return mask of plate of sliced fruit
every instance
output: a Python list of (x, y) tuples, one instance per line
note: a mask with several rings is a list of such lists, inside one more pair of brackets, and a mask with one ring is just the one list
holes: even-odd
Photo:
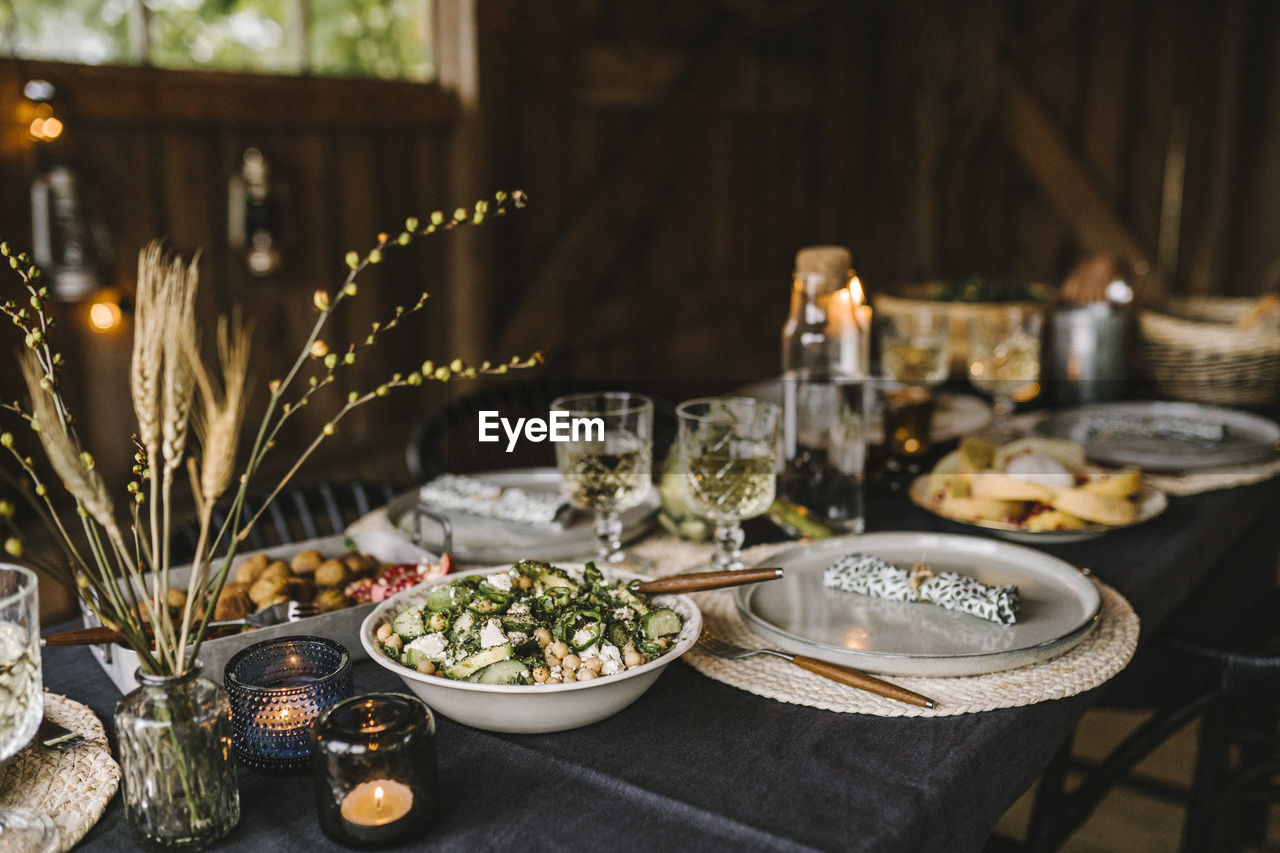
[(1148, 521), (1166, 510), (1168, 502), (1164, 493), (1144, 481), (1140, 467), (1107, 468), (1086, 462), (1084, 448), (1071, 441), (1030, 436), (998, 447), (980, 438), (966, 438), (956, 450), (940, 459), (931, 472), (917, 477), (910, 486), (910, 499), (923, 509), (953, 521), (993, 531), (1004, 538), (1032, 543), (1081, 541)]

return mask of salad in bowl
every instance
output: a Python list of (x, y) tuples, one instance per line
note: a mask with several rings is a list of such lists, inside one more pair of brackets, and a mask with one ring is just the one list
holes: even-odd
[(381, 603), (365, 620), (360, 636), (372, 660), (401, 676), (408, 687), (445, 716), (474, 727), (507, 732), (547, 732), (572, 728), (605, 718), (634, 701), (654, 682), (665, 666), (692, 646), (701, 631), (701, 615), (692, 600), (682, 595), (646, 596), (634, 588), (640, 577), (619, 571), (604, 572), (594, 565), (558, 567), (542, 561), (524, 560), (507, 569), (483, 569), (457, 573), (435, 585), (415, 587)]

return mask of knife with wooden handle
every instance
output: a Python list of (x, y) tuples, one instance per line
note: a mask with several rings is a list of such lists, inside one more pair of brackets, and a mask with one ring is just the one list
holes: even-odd
[(735, 570), (713, 571), (676, 575), (638, 583), (633, 589), (646, 594), (671, 593), (682, 593), (715, 589), (779, 579), (783, 576), (783, 569), (774, 567)]

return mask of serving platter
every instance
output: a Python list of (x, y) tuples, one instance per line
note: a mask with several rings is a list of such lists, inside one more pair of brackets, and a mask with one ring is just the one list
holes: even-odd
[(1280, 425), (1264, 417), (1243, 411), (1183, 402), (1138, 402), (1094, 403), (1051, 414), (1034, 427), (1042, 435), (1069, 440), (1081, 445), (1090, 459), (1103, 464), (1136, 465), (1151, 471), (1187, 471), (1213, 469), (1269, 461), (1280, 457)]
[[(389, 530), (437, 554), (444, 546), (444, 533), (440, 526), (428, 520), (419, 521), (414, 511), (420, 505), (448, 519), (452, 529), (452, 555), (461, 561), (493, 564), (514, 562), (535, 553), (541, 559), (552, 561), (588, 557), (594, 554), (596, 545), (591, 514), (577, 511), (563, 530), (552, 530), (515, 522), (498, 520), (453, 510), (444, 510), (421, 504), (417, 489), (395, 497), (384, 507), (358, 520), (349, 530)], [(519, 488), (531, 493), (560, 494), (560, 474), (555, 467), (501, 470), (470, 475), (476, 479), (505, 488)], [(654, 521), (659, 507), (656, 489), (650, 491), (643, 504), (621, 514), (624, 542), (632, 541), (646, 531)]]
[[(353, 661), (364, 660), (365, 653), (359, 639), (360, 625), (374, 608), (374, 604), (366, 603), (307, 617), (297, 621), (242, 631), (228, 636), (206, 639), (201, 646), (199, 658), (205, 676), (221, 684), (224, 666), (237, 652), (255, 643), (284, 636), (306, 635), (323, 637), (343, 644), (351, 653)], [(345, 534), (318, 538), (235, 555), (235, 565), (259, 552), (274, 560), (289, 561), (303, 550), (314, 549), (327, 556), (344, 554), (352, 546), (358, 552), (370, 554), (383, 563), (405, 563), (436, 562), (439, 558), (401, 538), (376, 530), (353, 531), (349, 529)], [(118, 643), (90, 646), (92, 654), (115, 685), (126, 695), (137, 687), (138, 655)], [(172, 569), (171, 584), (185, 588), (191, 567), (185, 566)], [(99, 619), (85, 609), (82, 614), (86, 628), (100, 625)]]
[(959, 524), (990, 531), (1008, 540), (1033, 544), (1061, 544), (1090, 540), (1115, 530), (1124, 529), (1150, 520), (1165, 511), (1168, 505), (1167, 495), (1153, 486), (1143, 483), (1135, 497), (1136, 513), (1133, 521), (1123, 525), (1106, 525), (1088, 522), (1084, 527), (1072, 530), (1054, 530), (1036, 531), (1024, 529), (1013, 523), (993, 520), (962, 519), (940, 512), (933, 502), (929, 487), (931, 474), (923, 474), (916, 477), (911, 483), (908, 494), (912, 502), (921, 508), (941, 518)]
[[(1069, 563), (1034, 549), (984, 537), (913, 532), (886, 532), (830, 539), (786, 551), (769, 559), (769, 565), (785, 569), (781, 580), (734, 590), (736, 608), (748, 625), (768, 642), (787, 651), (887, 675), (920, 676), (967, 676), (1001, 671), (1046, 660), (1074, 647), (1095, 627), (1101, 611), (1101, 596), (1093, 581)], [(837, 558), (853, 553), (869, 554), (906, 567), (923, 561), (936, 572), (949, 571), (965, 574), (989, 585), (1015, 584), (1021, 592), (1017, 623), (1008, 627), (926, 603), (892, 601), (824, 588), (821, 574)]]

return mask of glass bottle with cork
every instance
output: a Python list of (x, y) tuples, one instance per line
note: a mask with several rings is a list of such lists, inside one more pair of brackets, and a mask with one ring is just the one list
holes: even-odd
[(838, 246), (813, 246), (797, 252), (789, 316), (782, 331), (783, 402), (783, 466), (778, 486), (780, 494), (845, 532), (861, 533), (866, 528), (863, 481), (866, 453), (866, 421), (870, 350), (870, 313), (848, 249)]

